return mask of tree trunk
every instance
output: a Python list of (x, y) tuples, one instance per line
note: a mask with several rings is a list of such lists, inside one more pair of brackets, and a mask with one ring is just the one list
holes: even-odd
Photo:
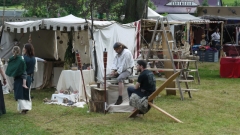
[(148, 0), (126, 0), (125, 10), (125, 14), (124, 23), (127, 23), (136, 21), (141, 19), (142, 18), (146, 18), (146, 15), (143, 14), (146, 13), (145, 10), (146, 12), (145, 8)]

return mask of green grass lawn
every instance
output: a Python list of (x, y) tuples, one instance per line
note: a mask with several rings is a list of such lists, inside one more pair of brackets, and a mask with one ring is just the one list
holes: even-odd
[[(15, 5), (13, 6), (5, 6), (5, 10), (23, 10), (21, 5)], [(0, 6), (0, 10), (3, 10), (3, 6)]]
[(227, 5), (230, 6), (234, 5), (235, 1), (237, 1), (239, 4), (240, 6), (240, 0), (226, 0), (222, 0), (223, 4), (223, 6)]
[[(26, 115), (19, 114), (16, 110), (16, 103), (12, 94), (4, 95), (7, 112), (7, 114), (0, 116), (0, 135), (48, 135), (57, 134), (64, 135), (85, 134), (89, 135), (94, 134), (118, 134), (122, 135), (131, 134), (136, 134), (159, 135), (166, 134), (189, 135), (231, 135), (240, 133), (239, 124), (240, 126), (240, 94), (239, 89), (240, 83), (240, 79), (220, 78), (219, 71), (219, 62), (215, 63), (198, 63), (201, 80), (201, 84), (199, 85), (195, 82), (189, 84), (190, 87), (200, 89), (196, 92), (192, 92), (192, 98), (189, 98), (187, 93), (184, 93), (185, 100), (181, 101), (178, 91), (176, 96), (166, 96), (166, 90), (159, 94), (162, 95), (154, 100), (155, 104), (185, 123), (177, 123), (165, 115), (154, 109), (151, 110), (141, 118), (127, 118), (130, 113), (109, 113), (105, 115), (100, 113), (86, 112), (88, 111), (87, 107), (83, 108), (77, 108), (54, 105), (49, 105), (42, 103), (45, 97), (50, 98), (52, 93), (54, 93), (54, 89), (33, 90), (32, 95), (34, 96), (33, 103), (33, 109)], [(159, 86), (162, 82), (158, 82)]]

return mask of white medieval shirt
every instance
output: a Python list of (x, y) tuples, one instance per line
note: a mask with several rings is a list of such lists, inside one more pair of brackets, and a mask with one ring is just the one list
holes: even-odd
[(117, 54), (114, 58), (112, 68), (113, 70), (117, 70), (118, 75), (119, 74), (127, 70), (131, 73), (132, 72), (131, 68), (134, 67), (134, 62), (132, 53), (127, 49), (124, 49), (121, 54)]
[(215, 32), (211, 35), (212, 39), (213, 40), (220, 40), (220, 33), (219, 32)]

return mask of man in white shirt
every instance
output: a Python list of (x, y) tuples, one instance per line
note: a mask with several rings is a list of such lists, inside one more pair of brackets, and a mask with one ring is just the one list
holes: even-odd
[(210, 47), (213, 47), (217, 49), (218, 50), (219, 50), (221, 46), (220, 45), (220, 35), (219, 28), (216, 28), (216, 31), (211, 35), (212, 41), (212, 46)]
[(128, 50), (126, 46), (119, 42), (116, 42), (113, 47), (117, 54), (114, 59), (113, 62), (111, 75), (117, 77), (119, 93), (119, 96), (115, 104), (115, 105), (119, 105), (123, 102), (122, 97), (122, 92), (124, 89), (124, 80), (129, 76), (132, 74), (132, 69), (134, 65), (134, 62), (132, 53)]
[(212, 40), (216, 41), (220, 41), (220, 35), (219, 28), (217, 28), (215, 32), (211, 35), (212, 39)]

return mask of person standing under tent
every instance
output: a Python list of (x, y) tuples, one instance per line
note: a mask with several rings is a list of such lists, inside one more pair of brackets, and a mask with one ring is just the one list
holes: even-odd
[(5, 86), (6, 84), (6, 77), (2, 68), (3, 68), (3, 64), (1, 60), (0, 61), (0, 73), (2, 77), (2, 81), (0, 77), (0, 116), (3, 114), (7, 113), (6, 112), (4, 99), (2, 87), (2, 82)]
[(111, 75), (115, 77), (117, 77), (118, 85), (119, 95), (117, 100), (115, 104), (116, 105), (120, 105), (123, 101), (122, 97), (122, 93), (124, 89), (124, 80), (131, 75), (133, 71), (132, 70), (134, 66), (134, 62), (132, 53), (128, 50), (126, 46), (119, 42), (116, 42), (113, 47), (115, 51), (117, 54), (114, 58), (113, 62)]
[(212, 39), (212, 43), (211, 47), (213, 47), (217, 49), (218, 50), (222, 49), (221, 48), (220, 41), (220, 35), (219, 28), (216, 28), (216, 30), (213, 34), (212, 32), (211, 39)]

